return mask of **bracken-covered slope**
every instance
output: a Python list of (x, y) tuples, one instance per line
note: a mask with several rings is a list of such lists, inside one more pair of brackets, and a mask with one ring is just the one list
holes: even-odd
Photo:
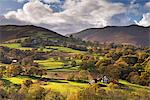
[(16, 25), (4, 25), (0, 26), (0, 42), (3, 42), (8, 40), (21, 38), (24, 37), (35, 36), (40, 35), (48, 37), (61, 38), (65, 38), (65, 37), (53, 31), (43, 28), (31, 25), (18, 26)]
[(130, 25), (132, 26), (110, 26), (103, 28), (92, 28), (84, 30), (80, 32), (72, 34), (75, 36), (75, 37), (85, 39), (83, 40), (97, 41), (101, 43), (107, 42), (122, 43), (133, 44), (139, 46), (150, 46), (150, 27), (145, 27), (134, 25)]

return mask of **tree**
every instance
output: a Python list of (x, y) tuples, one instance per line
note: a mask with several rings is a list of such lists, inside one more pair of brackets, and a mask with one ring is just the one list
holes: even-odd
[(106, 57), (111, 58), (116, 61), (117, 60), (122, 56), (122, 52), (108, 52), (110, 53), (106, 54)]
[(86, 70), (81, 70), (78, 75), (78, 79), (83, 81), (88, 80), (88, 76), (91, 74)]
[(144, 68), (146, 72), (150, 73), (150, 57), (148, 58), (144, 61), (143, 66), (145, 66), (145, 68)]
[(144, 66), (142, 64), (138, 63), (136, 63), (133, 67), (132, 65), (132, 69), (135, 71), (139, 72), (140, 73), (144, 71)]
[(36, 75), (38, 75), (42, 77), (43, 75), (47, 75), (46, 69), (38, 69)]
[(11, 59), (9, 57), (5, 56), (4, 55), (4, 59), (3, 57), (1, 62), (5, 64), (11, 64)]
[(45, 96), (45, 100), (66, 100), (66, 99), (61, 93), (54, 91), (49, 91)]
[(95, 70), (95, 61), (91, 60), (87, 60), (89, 61), (83, 61), (81, 65), (81, 69), (90, 71), (91, 72)]
[(130, 65), (133, 65), (137, 63), (138, 59), (138, 57), (134, 56), (123, 56), (123, 58), (122, 56), (120, 60), (124, 61), (125, 62)]
[(140, 63), (144, 62), (144, 60), (150, 56), (148, 53), (142, 52), (137, 52), (137, 57), (138, 55), (139, 61)]
[(126, 78), (131, 71), (132, 73), (132, 69), (126, 62), (122, 61), (118, 61), (120, 62), (117, 62), (113, 65), (117, 66), (117, 67), (119, 71), (120, 75), (119, 75), (121, 79), (126, 79)]
[(130, 78), (131, 83), (138, 84), (140, 83), (140, 76), (139, 75), (135, 75)]
[(27, 95), (28, 91), (28, 89), (29, 89), (26, 85), (22, 84), (20, 89), (19, 89), (18, 93), (25, 95)]
[(24, 58), (23, 58), (21, 62), (23, 66), (24, 65), (31, 65), (33, 62), (33, 58), (31, 57), (26, 57)]
[(105, 75), (108, 75), (111, 79), (115, 80), (114, 79), (118, 80), (120, 78), (120, 74), (121, 74), (119, 66), (111, 65), (109, 65), (106, 70)]
[[(92, 86), (87, 88), (83, 90), (78, 92), (77, 95), (77, 100), (102, 100), (106, 95), (105, 96), (106, 92), (103, 88), (103, 92), (102, 89), (99, 89), (98, 85), (95, 84), (93, 85)], [(100, 91), (100, 92), (99, 93), (99, 91)], [(108, 99), (108, 98), (107, 97), (107, 99)]]
[(29, 88), (28, 93), (29, 97), (33, 99), (40, 100), (45, 96), (45, 90), (42, 86), (41, 88), (39, 84), (32, 84)]
[(7, 97), (7, 92), (2, 88), (0, 88), (0, 99), (3, 100)]
[(108, 69), (106, 68), (109, 66), (99, 66), (97, 69), (99, 73), (100, 74), (105, 75), (106, 74)]
[(96, 62), (95, 66), (97, 67), (102, 66), (107, 66), (111, 64), (111, 59), (105, 58), (107, 59), (101, 59), (97, 62)]
[(32, 80), (28, 79), (24, 81), (23, 80), (23, 85), (27, 86), (25, 87), (29, 87), (33, 84)]
[(18, 66), (11, 66), (11, 65), (7, 67), (6, 72), (6, 73), (8, 77), (15, 76), (19, 75), (23, 72), (22, 67)]
[(131, 82), (131, 78), (136, 75), (139, 75), (138, 72), (130, 72), (127, 78), (125, 79), (130, 82)]
[(1, 71), (0, 74), (0, 80), (3, 76), (3, 73)]
[(148, 85), (150, 82), (150, 73), (148, 72), (142, 72), (140, 78), (140, 84), (143, 85)]
[(75, 67), (76, 65), (76, 61), (72, 61), (71, 64), (72, 67)]

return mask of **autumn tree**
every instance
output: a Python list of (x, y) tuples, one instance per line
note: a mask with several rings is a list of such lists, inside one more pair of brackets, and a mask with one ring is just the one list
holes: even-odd
[(72, 61), (71, 64), (72, 67), (75, 67), (77, 65), (76, 61)]
[(45, 100), (66, 100), (66, 98), (59, 92), (53, 91), (49, 91), (45, 96), (45, 98), (44, 96)]
[(33, 84), (29, 87), (28, 94), (31, 99), (42, 100), (40, 99), (44, 98), (45, 94), (45, 89), (38, 84)]

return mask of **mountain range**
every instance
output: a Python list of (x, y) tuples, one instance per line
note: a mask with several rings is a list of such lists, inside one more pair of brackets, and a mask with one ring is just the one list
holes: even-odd
[[(75, 33), (71, 34), (76, 38), (80, 38), (84, 40), (92, 41), (96, 41), (100, 43), (105, 43), (109, 42), (118, 43), (122, 43), (131, 44), (139, 46), (150, 46), (150, 27), (144, 27), (135, 25), (132, 25), (128, 26), (109, 26), (102, 28), (91, 28)], [(48, 37), (57, 38), (65, 38), (65, 36), (58, 34), (58, 33), (44, 28), (31, 25), (25, 25), (21, 26), (13, 25), (1, 25), (0, 28), (0, 42), (3, 42), (8, 40), (20, 38), (25, 37), (40, 35), (43, 35)]]
[(77, 33), (72, 34), (74, 37), (79, 38), (90, 41), (97, 41), (101, 43), (113, 42), (114, 43), (122, 43), (131, 44), (139, 46), (150, 46), (150, 27), (144, 27), (135, 25), (132, 25), (128, 26), (109, 26), (102, 28), (90, 28)]
[(25, 25), (21, 26), (15, 25), (1, 25), (0, 28), (0, 42), (3, 42), (8, 40), (21, 38), (25, 37), (36, 36), (40, 35), (49, 37), (53, 38), (57, 37), (55, 38), (65, 38), (65, 36), (63, 36), (55, 32), (44, 28), (31, 25)]

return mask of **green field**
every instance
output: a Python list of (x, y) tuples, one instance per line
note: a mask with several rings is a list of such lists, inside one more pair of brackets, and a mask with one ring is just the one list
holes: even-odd
[[(46, 48), (42, 48), (42, 50), (43, 51), (47, 52), (48, 51), (53, 51), (51, 50), (57, 51), (71, 53), (85, 53), (83, 51), (75, 50), (70, 48), (57, 46), (46, 46)], [(21, 44), (19, 43), (6, 43), (4, 44), (0, 44), (0, 46), (6, 46), (6, 47), (18, 49), (23, 50), (32, 50), (32, 48), (26, 47), (21, 47)], [(39, 48), (38, 49), (40, 52), (41, 50), (40, 48)]]
[(60, 80), (57, 84), (57, 82), (47, 82), (47, 85), (46, 85), (42, 87), (50, 89), (63, 93), (61, 94), (66, 95), (70, 93), (74, 92), (74, 93), (88, 87), (89, 85), (86, 83), (80, 83), (67, 81), (63, 80), (64, 81)]
[[(64, 66), (64, 63), (59, 61), (55, 61), (54, 59), (50, 58), (47, 60), (36, 60), (34, 61), (38, 63), (45, 69), (47, 69), (51, 71), (74, 71), (78, 70), (79, 66), (74, 67), (68, 66)], [(77, 63), (80, 62), (79, 60)]]
[(56, 49), (58, 51), (70, 53), (85, 53), (83, 51), (75, 50), (70, 48), (57, 46), (46, 46), (46, 48), (52, 49)]
[[(66, 95), (72, 92), (76, 92), (89, 86), (87, 83), (80, 83), (74, 82), (63, 80), (51, 80), (53, 81), (45, 82), (45, 84), (43, 84), (39, 85), (47, 89), (51, 89), (62, 93), (64, 95)], [(29, 79), (31, 79), (34, 83), (36, 80), (37, 79), (33, 79), (26, 77), (13, 77), (11, 78), (2, 78), (6, 80), (7, 80), (12, 83), (15, 84), (22, 84), (24, 80)]]
[(9, 80), (11, 83), (16, 84), (22, 84), (24, 80), (29, 79), (31, 78), (24, 78), (16, 77), (12, 77), (10, 78), (4, 78), (2, 79)]
[[(81, 90), (90, 87), (88, 86), (91, 86), (86, 83), (80, 83), (74, 82), (63, 80), (50, 80), (52, 81), (45, 82), (42, 84), (39, 85), (43, 87), (46, 89), (53, 89), (51, 90), (57, 91), (63, 94), (64, 95), (69, 95), (71, 93), (76, 93)], [(126, 93), (135, 92), (136, 94), (136, 91), (141, 90), (148, 92), (150, 92), (150, 87), (143, 86), (132, 84), (128, 82), (121, 80), (120, 79), (120, 83), (121, 83), (129, 87), (131, 89), (129, 90), (124, 90), (120, 89), (122, 90), (118, 89), (121, 91), (128, 92)], [(22, 84), (24, 80), (29, 79), (30, 79), (34, 82), (38, 81), (37, 80), (36, 78), (23, 77), (22, 75), (22, 77), (19, 77), (5, 78), (2, 79), (9, 81), (10, 83), (17, 84)], [(108, 87), (103, 88), (107, 91), (108, 91), (111, 89)]]
[(12, 43), (8, 44), (0, 44), (0, 46), (6, 46), (6, 47), (18, 49), (23, 50), (32, 50), (32, 48), (22, 47), (21, 46), (19, 43)]
[(77, 67), (65, 67), (58, 69), (53, 69), (49, 71), (53, 72), (64, 72), (77, 71), (79, 70), (79, 66), (75, 66)]
[(41, 65), (46, 69), (53, 69), (62, 68), (64, 64), (63, 62), (55, 61), (51, 58), (47, 60), (35, 60), (35, 62), (39, 63)]
[[(21, 50), (32, 50), (34, 48), (26, 47), (21, 47), (21, 44), (19, 43), (7, 43), (5, 44), (0, 44), (0, 46), (5, 46), (11, 48), (13, 48)], [(45, 49), (42, 49), (42, 51), (47, 52), (48, 51), (52, 51), (47, 49), (43, 48)], [(40, 47), (38, 50), (41, 51)]]
[(128, 86), (132, 89), (134, 90), (138, 90), (142, 89), (148, 92), (150, 92), (150, 87), (146, 86), (142, 86), (137, 84), (133, 84), (123, 80), (119, 80), (119, 84), (120, 83), (124, 84)]

